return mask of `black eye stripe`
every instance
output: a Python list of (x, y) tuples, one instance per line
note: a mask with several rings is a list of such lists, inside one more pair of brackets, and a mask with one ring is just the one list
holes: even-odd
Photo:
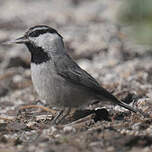
[(45, 31), (43, 30), (35, 30), (37, 31), (30, 32), (29, 35), (31, 37), (37, 37), (41, 34), (45, 33)]

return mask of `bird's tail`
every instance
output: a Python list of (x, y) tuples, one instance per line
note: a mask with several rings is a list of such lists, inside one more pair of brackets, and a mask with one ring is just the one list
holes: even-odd
[(135, 113), (139, 113), (145, 117), (149, 117), (149, 115), (138, 109), (134, 109), (134, 108), (118, 100), (117, 104), (120, 106), (125, 108)]
[(100, 94), (99, 99), (103, 99), (103, 98), (107, 100), (105, 101), (110, 101), (115, 104), (125, 108), (126, 109), (127, 109), (135, 113), (140, 113), (142, 116), (147, 117), (151, 117), (147, 114), (146, 114), (140, 110), (139, 109), (135, 109), (132, 107), (124, 103), (118, 99), (113, 95), (110, 93), (105, 89), (101, 87), (100, 88)]
[(139, 113), (137, 112), (139, 111), (126, 104), (120, 101), (118, 103), (119, 106), (124, 107), (124, 108), (129, 110), (135, 113)]

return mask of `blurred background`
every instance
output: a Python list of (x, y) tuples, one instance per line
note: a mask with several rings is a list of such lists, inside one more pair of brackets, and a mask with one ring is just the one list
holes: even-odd
[[(107, 89), (119, 98), (121, 99), (125, 97), (129, 94), (135, 94), (140, 99), (138, 107), (145, 111), (151, 111), (151, 105), (152, 79), (152, 66), (151, 62), (152, 56), (151, 44), (152, 36), (151, 24), (152, 10), (151, 0), (126, 0), (122, 2), (122, 0), (4, 0), (0, 2), (0, 116), (12, 118), (16, 118), (17, 113), (16, 109), (22, 105), (36, 103), (37, 96), (33, 88), (30, 75), (30, 55), (27, 49), (24, 45), (4, 45), (3, 42), (17, 38), (23, 34), (30, 27), (40, 24), (44, 24), (55, 28), (63, 37), (68, 52), (82, 68), (86, 70), (102, 84)], [(10, 124), (12, 130), (17, 128)], [(113, 133), (108, 136), (109, 138), (114, 137)], [(29, 116), (25, 125), (18, 127), (21, 128), (27, 124)], [(115, 107), (116, 111), (121, 107)], [(26, 145), (21, 145), (25, 148), (26, 148)], [(115, 144), (120, 146), (123, 144)], [(24, 140), (27, 142), (28, 138)], [(24, 144), (23, 139), (21, 139)]]
[[(145, 16), (150, 12), (151, 4), (147, 4), (142, 5), (143, 0), (137, 1), (126, 0), (123, 4), (121, 0), (82, 0), (42, 0), (33, 1), (31, 0), (6, 0), (0, 2), (0, 42), (2, 43), (8, 40), (15, 39), (24, 33), (29, 27), (41, 24), (45, 24), (57, 29), (64, 38), (65, 45), (68, 51), (81, 67), (88, 71), (104, 85), (113, 88), (112, 85), (116, 85), (120, 90), (122, 84), (131, 79), (135, 73), (135, 66), (142, 66), (143, 64), (147, 64), (143, 66), (150, 66), (149, 57), (151, 54), (151, 50), (149, 46), (143, 46), (142, 43), (136, 43), (136, 37), (132, 37), (128, 32), (136, 34), (141, 41), (143, 35), (146, 42), (145, 36), (146, 37), (152, 36), (146, 27), (147, 33), (144, 32), (143, 27), (144, 23), (150, 18), (147, 17), (139, 17), (143, 26), (139, 26), (138, 21), (138, 15), (141, 16), (140, 11)], [(23, 71), (30, 75), (29, 69), (30, 55), (24, 45), (12, 45), (10, 46), (0, 45), (0, 73), (4, 75), (4, 71), (11, 70), (20, 70), (23, 72), (13, 79), (25, 82), (25, 80), (19, 80), (24, 78)], [(141, 56), (142, 58), (142, 65), (140, 64)], [(149, 6), (149, 11), (147, 10), (147, 6)], [(133, 30), (129, 28), (131, 27), (135, 28)], [(143, 6), (141, 10), (137, 10)], [(142, 21), (143, 18), (145, 22)]]
[(128, 28), (128, 30), (130, 37), (134, 37), (139, 43), (147, 45), (151, 45), (152, 43), (152, 1), (150, 0), (145, 0), (147, 1), (141, 0), (127, 0), (123, 1), (120, 7), (118, 17), (120, 22), (124, 25), (130, 26)]
[[(64, 38), (65, 45), (68, 51), (72, 56), (80, 65), (82, 67), (87, 70), (96, 78), (100, 81), (106, 84), (110, 81), (114, 83), (119, 73), (115, 72), (111, 76), (111, 70), (116, 70), (112, 68), (119, 63), (125, 56), (121, 49), (122, 47), (123, 36), (121, 33), (121, 27), (118, 25), (113, 23), (115, 19), (117, 8), (119, 5), (119, 1), (109, 0), (110, 1), (102, 0), (83, 0), (85, 1), (77, 0), (42, 0), (44, 1), (39, 0), (35, 1), (29, 0), (18, 0), (10, 1), (12, 0), (0, 1), (0, 42), (2, 43), (9, 40), (14, 39), (18, 37), (24, 33), (27, 29), (33, 26), (40, 24), (45, 24), (50, 26), (58, 30), (58, 31)], [(30, 80), (30, 55), (28, 52), (26, 47), (22, 45), (14, 45), (8, 46), (4, 45), (0, 45), (0, 68), (0, 72), (4, 78), (3, 74), (12, 71), (16, 73), (10, 76), (6, 79), (7, 84), (2, 82), (1, 86), (2, 85), (5, 89), (4, 90), (10, 90), (13, 85), (13, 92), (16, 87), (25, 87), (20, 85)], [(1, 92), (3, 95), (3, 89)], [(7, 79), (11, 79), (9, 81)]]

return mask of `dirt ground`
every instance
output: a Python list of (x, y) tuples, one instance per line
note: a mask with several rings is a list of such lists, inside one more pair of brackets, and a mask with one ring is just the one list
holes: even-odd
[(63, 37), (67, 50), (80, 66), (87, 71), (100, 82), (100, 84), (115, 95), (120, 99), (134, 107), (139, 109), (152, 116), (152, 71), (152, 51), (150, 47), (144, 46), (137, 44), (132, 40), (129, 40), (126, 34), (127, 27), (119, 24), (116, 19), (116, 14), (121, 0), (42, 0), (38, 0), (34, 1), (30, 0), (4, 0), (0, 2), (0, 82), (0, 152), (68, 152), (81, 152), (79, 151), (88, 152), (152, 152), (152, 119), (143, 117), (139, 114), (132, 113), (118, 106), (110, 105), (104, 105), (100, 102), (89, 105), (84, 109), (75, 109), (66, 120), (65, 124), (54, 126), (51, 125), (52, 116), (51, 112), (36, 107), (24, 109), (21, 107), (31, 105), (46, 106), (44, 101), (40, 101), (33, 88), (30, 73), (30, 55), (24, 45), (4, 45), (3, 42), (20, 36), (30, 27), (34, 25), (43, 24), (56, 28)]

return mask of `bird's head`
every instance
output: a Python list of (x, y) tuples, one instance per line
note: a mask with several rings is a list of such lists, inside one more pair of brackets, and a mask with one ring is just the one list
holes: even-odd
[[(50, 54), (52, 54), (54, 52), (59, 53), (57, 52), (62, 52), (64, 47), (63, 40), (62, 36), (54, 29), (48, 26), (44, 25), (39, 25), (32, 27), (25, 32), (25, 34), (21, 37), (20, 37), (13, 41), (11, 41), (12, 43), (21, 44), (25, 44), (27, 47), (31, 54), (31, 62), (36, 62), (40, 63), (46, 60), (48, 60), (49, 57), (50, 59)], [(42, 61), (38, 61), (42, 59)], [(35, 60), (37, 61), (34, 61)]]

